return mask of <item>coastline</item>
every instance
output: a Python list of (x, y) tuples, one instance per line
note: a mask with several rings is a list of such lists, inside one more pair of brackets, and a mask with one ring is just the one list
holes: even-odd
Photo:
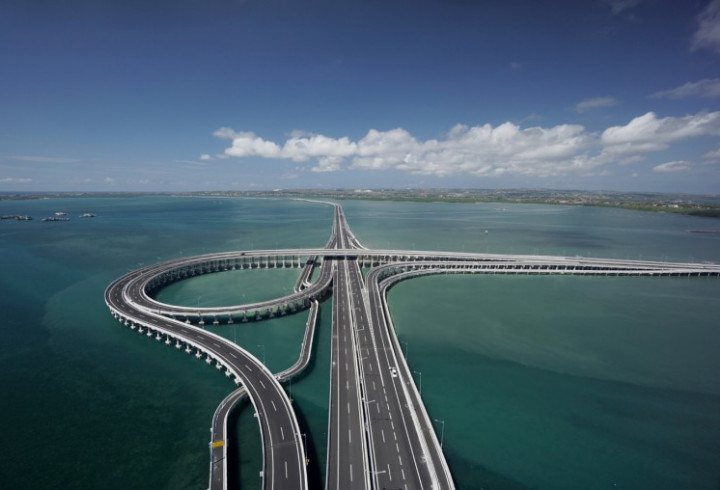
[(59, 198), (131, 198), (155, 196), (200, 197), (299, 198), (400, 202), (429, 202), (465, 204), (480, 203), (515, 204), (538, 204), (613, 208), (649, 212), (661, 212), (701, 217), (720, 218), (720, 195), (710, 195), (585, 191), (511, 189), (495, 190), (477, 189), (369, 190), (297, 190), (284, 189), (268, 191), (203, 191), (181, 192), (96, 192), (12, 193), (0, 194), (0, 200), (29, 200)]

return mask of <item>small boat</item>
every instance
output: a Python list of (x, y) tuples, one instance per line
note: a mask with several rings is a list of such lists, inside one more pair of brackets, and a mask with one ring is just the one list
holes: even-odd
[(86, 218), (91, 218), (96, 217), (96, 214), (92, 213), (85, 213), (81, 215), (81, 217)]

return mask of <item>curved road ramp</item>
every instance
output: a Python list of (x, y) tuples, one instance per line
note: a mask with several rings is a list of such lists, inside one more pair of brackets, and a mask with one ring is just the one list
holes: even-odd
[[(111, 283), (105, 291), (105, 302), (118, 322), (143, 335), (205, 360), (239, 387), (224, 399), (214, 413), (211, 427), (209, 489), (227, 489), (227, 474), (238, 470), (229, 466), (227, 428), (229, 413), (240, 401), (248, 397), (258, 421), (263, 447), (263, 489), (308, 489), (305, 448), (295, 412), (281, 384), (300, 374), (310, 362), (319, 302), (333, 292), (331, 374), (329, 406), (326, 482), (327, 490), (406, 489), (454, 489), (454, 483), (440, 443), (397, 339), (387, 305), (386, 292), (396, 282), (430, 274), (528, 274), (642, 276), (720, 276), (720, 266), (715, 265), (528, 255), (477, 254), (403, 250), (369, 250), (352, 234), (340, 205), (329, 203), (335, 207), (331, 235), (324, 248), (228, 252), (185, 258), (148, 266), (123, 276)], [(244, 269), (297, 267), (300, 271), (293, 294), (266, 302), (215, 308), (193, 308), (164, 304), (154, 299), (155, 293), (165, 285), (201, 274)], [(217, 325), (260, 320), (295, 313), (309, 307), (310, 312), (298, 362), (283, 372), (272, 374), (265, 365), (242, 347), (202, 328), (207, 321)], [(315, 267), (321, 268), (316, 279), (312, 280)], [(371, 268), (364, 278), (362, 267)]]

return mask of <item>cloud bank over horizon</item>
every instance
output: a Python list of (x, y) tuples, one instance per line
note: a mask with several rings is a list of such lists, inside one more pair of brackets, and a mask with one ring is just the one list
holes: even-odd
[[(218, 155), (202, 154), (201, 160), (234, 158), (243, 159), (254, 158), (284, 160), (310, 165), (309, 170), (316, 172), (335, 172), (345, 170), (396, 170), (412, 174), (440, 177), (464, 175), (489, 177), (503, 175), (546, 177), (573, 175), (593, 175), (603, 171), (602, 167), (611, 164), (627, 165), (644, 160), (646, 154), (666, 150), (674, 143), (693, 138), (720, 136), (720, 111), (698, 113), (680, 117), (660, 117), (653, 111), (631, 119), (626, 125), (611, 126), (599, 132), (592, 132), (577, 124), (561, 124), (549, 127), (533, 126), (524, 128), (510, 121), (496, 126), (486, 124), (477, 126), (455, 125), (442, 138), (421, 140), (402, 128), (386, 130), (370, 129), (365, 136), (355, 141), (346, 136), (337, 138), (295, 130), (283, 143), (264, 139), (253, 132), (234, 130), (224, 126), (213, 133), (218, 138), (232, 141), (231, 145)], [(690, 161), (683, 161), (683, 165), (666, 165), (657, 170), (687, 171), (694, 167)]]

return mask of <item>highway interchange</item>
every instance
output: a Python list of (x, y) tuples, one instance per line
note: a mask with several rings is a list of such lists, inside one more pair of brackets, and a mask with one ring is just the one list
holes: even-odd
[[(232, 252), (185, 258), (145, 267), (115, 280), (105, 291), (105, 301), (116, 319), (141, 333), (206, 360), (242, 387), (229, 394), (213, 415), (209, 488), (227, 489), (227, 419), (229, 411), (246, 393), (254, 408), (263, 442), (263, 488), (268, 489), (308, 489), (305, 451), (297, 419), (289, 399), (280, 383), (298, 374), (307, 366), (311, 353), (318, 302), (333, 291), (333, 313), (326, 480), (326, 489), (451, 489), (455, 486), (441, 447), (397, 339), (386, 302), (386, 290), (398, 281), (419, 275), (447, 273), (630, 275), (720, 275), (720, 267), (713, 264), (688, 264), (579, 258), (380, 250), (368, 250), (353, 236), (341, 207), (335, 203), (332, 233), (324, 249)], [(199, 274), (255, 267), (302, 267), (302, 272), (292, 295), (263, 303), (212, 308), (191, 308), (159, 303), (151, 296), (166, 284)], [(312, 310), (298, 361), (283, 373), (272, 374), (263, 363), (240, 346), (202, 328), (206, 319), (216, 324), (260, 319), (294, 312), (307, 306)], [(320, 265), (320, 274), (311, 282), (313, 268)], [(372, 267), (364, 278), (361, 267)]]

